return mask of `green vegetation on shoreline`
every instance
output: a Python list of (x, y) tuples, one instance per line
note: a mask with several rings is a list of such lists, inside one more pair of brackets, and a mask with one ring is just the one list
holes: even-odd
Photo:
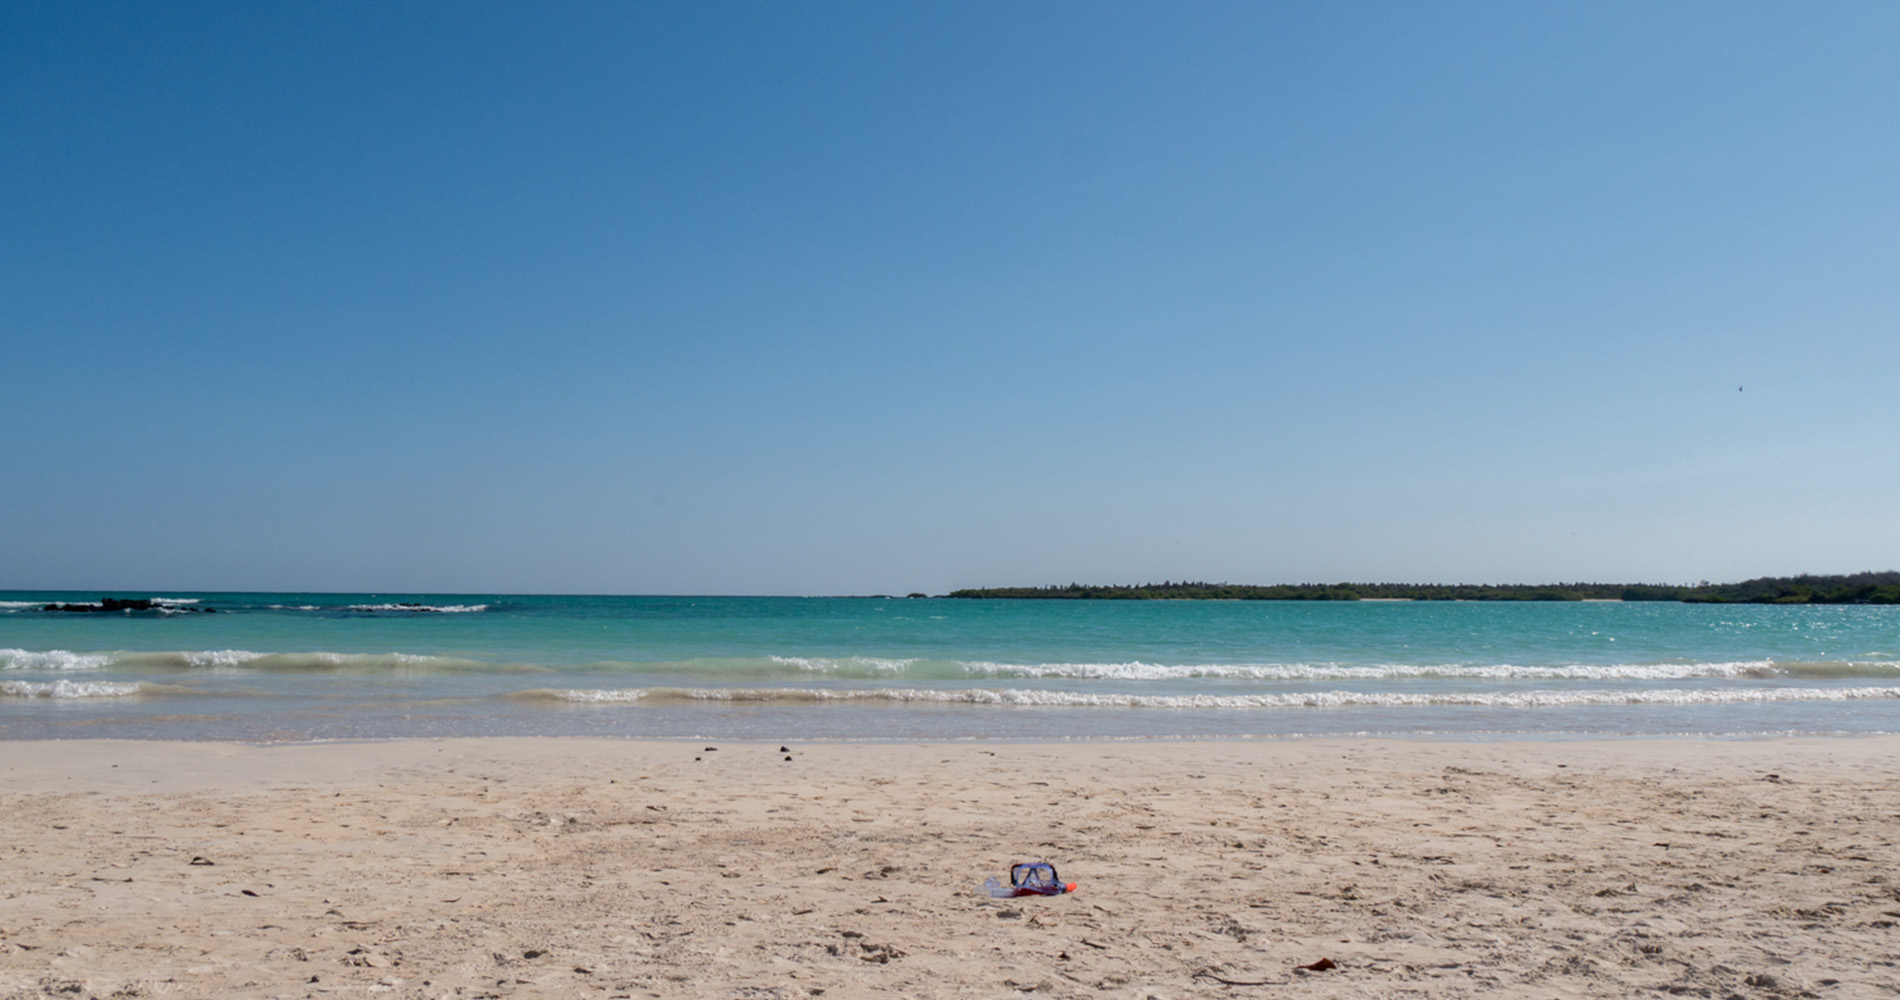
[(1900, 571), (1826, 576), (1764, 577), (1736, 583), (1683, 586), (1652, 584), (1563, 583), (1542, 585), (1367, 584), (1363, 583), (1256, 585), (1175, 581), (1127, 586), (1067, 585), (962, 589), (945, 595), (952, 598), (997, 598), (1098, 600), (1418, 600), (1529, 601), (1581, 601), (1585, 600), (1674, 601), (1689, 603), (1866, 604), (1900, 604)]

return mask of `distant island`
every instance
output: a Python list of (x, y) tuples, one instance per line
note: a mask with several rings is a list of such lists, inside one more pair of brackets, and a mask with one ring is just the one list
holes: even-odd
[(944, 596), (955, 598), (1067, 599), (1072, 600), (1310, 600), (1333, 601), (1376, 600), (1551, 601), (1674, 601), (1691, 603), (1822, 604), (1900, 604), (1900, 571), (1826, 576), (1763, 577), (1737, 583), (1684, 586), (1653, 584), (1560, 583), (1544, 585), (1476, 585), (1360, 583), (1255, 585), (1166, 581), (1160, 584), (1105, 586), (1071, 583), (1065, 586), (980, 588), (957, 590)]

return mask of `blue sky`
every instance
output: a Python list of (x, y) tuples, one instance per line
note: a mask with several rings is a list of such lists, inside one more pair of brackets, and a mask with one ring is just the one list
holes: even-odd
[(1900, 567), (1900, 119), (1900, 5), (1711, 3), (1447, 4), (19, 4), (0, 10), (0, 587), (675, 593), (861, 593), (1085, 580), (1687, 581)]

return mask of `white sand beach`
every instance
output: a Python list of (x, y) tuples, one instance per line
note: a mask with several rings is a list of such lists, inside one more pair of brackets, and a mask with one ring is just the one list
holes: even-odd
[[(1393, 740), (876, 744), (762, 745), (523, 739), (264, 746), (96, 741), (7, 742), (0, 753), (0, 997), (940, 997), (1363, 997), (1890, 996), (1900, 989), (1899, 737), (1737, 741), (1438, 742)], [(991, 901), (975, 887), (1028, 859), (1049, 859), (1080, 891), (1062, 897)]]

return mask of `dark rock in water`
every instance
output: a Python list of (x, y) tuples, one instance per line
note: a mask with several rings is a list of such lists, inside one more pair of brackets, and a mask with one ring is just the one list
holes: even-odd
[(103, 598), (99, 604), (80, 604), (58, 603), (46, 605), (43, 610), (48, 611), (86, 613), (107, 613), (133, 611), (151, 611), (159, 609), (152, 600), (147, 598), (129, 599)]
[(106, 597), (96, 604), (84, 603), (51, 603), (44, 606), (41, 610), (51, 612), (94, 613), (159, 612), (181, 613), (211, 612), (216, 609), (176, 605), (164, 606), (149, 598), (123, 599)]

